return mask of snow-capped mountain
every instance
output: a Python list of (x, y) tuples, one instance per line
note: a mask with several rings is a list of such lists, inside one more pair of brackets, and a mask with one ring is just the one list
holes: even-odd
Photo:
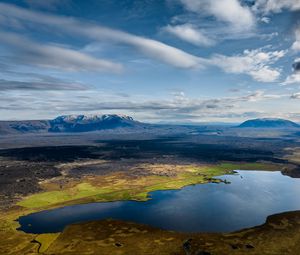
[(101, 130), (109, 129), (124, 128), (129, 128), (138, 127), (146, 124), (136, 121), (132, 117), (124, 115), (112, 114), (106, 114), (104, 115), (65, 115), (59, 116), (52, 120), (35, 120), (13, 121), (0, 121), (0, 134), (29, 133), (40, 132), (85, 132)]
[(66, 115), (60, 116), (54, 119), (49, 121), (50, 125), (49, 132), (85, 132), (98, 130), (119, 128), (122, 127), (132, 127), (140, 124), (139, 122), (135, 121), (132, 117), (124, 115), (110, 114), (103, 115)]

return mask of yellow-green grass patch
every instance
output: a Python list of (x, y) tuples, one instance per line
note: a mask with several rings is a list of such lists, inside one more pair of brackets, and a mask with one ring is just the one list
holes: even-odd
[(278, 166), (268, 164), (256, 163), (237, 164), (227, 163), (223, 163), (218, 165), (196, 166), (187, 166), (183, 172), (173, 176), (162, 176), (154, 175), (130, 179), (130, 177), (115, 175), (117, 176), (107, 176), (107, 180), (97, 186), (96, 181), (93, 185), (86, 180), (82, 183), (78, 184), (74, 187), (65, 189), (38, 193), (30, 196), (26, 197), (18, 203), (18, 205), (27, 208), (33, 208), (50, 207), (59, 204), (74, 202), (74, 203), (81, 202), (104, 201), (131, 200), (147, 200), (149, 191), (150, 192), (158, 190), (179, 189), (185, 186), (195, 184), (206, 183), (213, 177), (231, 173), (234, 169), (255, 170), (261, 169), (264, 170), (273, 170), (278, 169)]

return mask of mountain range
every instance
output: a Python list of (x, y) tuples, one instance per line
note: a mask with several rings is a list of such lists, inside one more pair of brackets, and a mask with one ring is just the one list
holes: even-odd
[(104, 115), (67, 115), (59, 116), (52, 120), (40, 120), (8, 121), (0, 121), (0, 134), (22, 133), (41, 132), (50, 132), (54, 133), (67, 132), (87, 132), (100, 130), (122, 128), (126, 128), (135, 127), (143, 125), (143, 123), (136, 121), (130, 116), (113, 114), (106, 114)]
[[(58, 133), (71, 133), (86, 132), (112, 129), (127, 128), (133, 129), (134, 128), (150, 126), (152, 124), (143, 123), (135, 120), (130, 116), (114, 114), (107, 114), (103, 115), (63, 115), (51, 120), (35, 120), (13, 121), (0, 121), (0, 134), (12, 134), (41, 132)], [(272, 128), (279, 128), (283, 129), (300, 128), (298, 124), (289, 120), (269, 118), (262, 118), (260, 119), (248, 120), (239, 125), (238, 128), (259, 128), (263, 129)]]

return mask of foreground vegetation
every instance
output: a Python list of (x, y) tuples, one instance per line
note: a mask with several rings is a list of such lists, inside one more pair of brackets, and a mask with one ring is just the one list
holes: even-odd
[(272, 254), (273, 255), (294, 255), (299, 254), (300, 232), (300, 212), (290, 212), (268, 217), (267, 222), (261, 226), (232, 233), (221, 234), (207, 234), (203, 233), (195, 234), (166, 231), (139, 224), (125, 222), (113, 220), (106, 220), (70, 225), (62, 232), (48, 249), (45, 254), (95, 254), (107, 255), (116, 254), (122, 255), (129, 254), (135, 255), (150, 254), (170, 255), (168, 254), (185, 255), (189, 254), (192, 255), (243, 255), (247, 254), (254, 255)]
[[(63, 184), (59, 178), (55, 178), (49, 181), (40, 184), (44, 191), (39, 193), (22, 198), (17, 204), (8, 210), (2, 211), (0, 217), (0, 254), (26, 254), (47, 253), (50, 245), (60, 239), (60, 233), (52, 234), (33, 235), (24, 233), (16, 230), (18, 224), (15, 220), (24, 215), (34, 212), (66, 205), (91, 202), (100, 201), (133, 200), (144, 201), (149, 199), (149, 192), (158, 190), (179, 189), (185, 186), (195, 184), (211, 182), (221, 182), (216, 176), (233, 173), (233, 170), (239, 169), (248, 170), (279, 170), (281, 166), (272, 164), (254, 163), (241, 164), (223, 163), (224, 164), (212, 165), (142, 165), (148, 171), (145, 176), (133, 176), (128, 172), (113, 173), (102, 176), (85, 176), (80, 179), (71, 179)], [(65, 175), (60, 178), (67, 178)]]
[[(169, 176), (151, 175), (133, 179), (127, 174), (113, 174), (102, 176), (84, 177), (79, 184), (75, 181), (73, 186), (59, 189), (36, 194), (26, 197), (17, 204), (26, 208), (38, 208), (59, 205), (67, 203), (67, 204), (83, 202), (110, 201), (123, 200), (133, 200), (144, 201), (149, 199), (149, 192), (160, 190), (179, 189), (185, 186), (195, 184), (206, 183), (212, 181), (219, 182), (219, 179), (213, 179), (214, 177), (230, 173), (234, 170), (239, 169), (249, 170), (264, 169), (266, 170), (275, 169), (279, 170), (277, 166), (258, 163), (238, 164), (224, 163), (219, 165), (205, 166), (192, 166), (180, 167), (180, 169), (173, 169), (177, 174), (173, 176)], [(178, 166), (172, 166), (175, 168), (179, 168)]]

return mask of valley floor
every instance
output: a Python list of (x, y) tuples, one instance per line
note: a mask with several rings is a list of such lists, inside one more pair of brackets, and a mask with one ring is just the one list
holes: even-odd
[[(221, 254), (295, 254), (299, 241), (300, 223), (300, 212), (295, 212), (270, 217), (265, 225), (236, 233), (228, 234), (185, 234), (165, 231), (138, 224), (110, 220), (71, 225), (61, 233), (47, 234), (27, 234), (16, 230), (19, 223), (15, 221), (20, 216), (35, 212), (67, 205), (99, 201), (136, 200), (144, 201), (148, 199), (148, 193), (156, 190), (179, 189), (187, 185), (219, 181), (215, 176), (232, 173), (234, 169), (255, 170), (280, 170), (285, 174), (298, 177), (298, 163), (289, 159), (289, 155), (295, 158), (297, 147), (284, 141), (256, 140), (244, 145), (245, 140), (236, 140), (220, 138), (220, 141), (206, 139), (204, 144), (198, 141), (191, 142), (188, 136), (185, 140), (165, 139), (138, 141), (123, 141), (100, 142), (96, 145), (82, 146), (40, 147), (0, 150), (0, 172), (1, 176), (0, 191), (1, 198), (0, 225), (0, 254)], [(287, 147), (294, 153), (284, 154)], [(281, 146), (269, 146), (276, 144)]]

